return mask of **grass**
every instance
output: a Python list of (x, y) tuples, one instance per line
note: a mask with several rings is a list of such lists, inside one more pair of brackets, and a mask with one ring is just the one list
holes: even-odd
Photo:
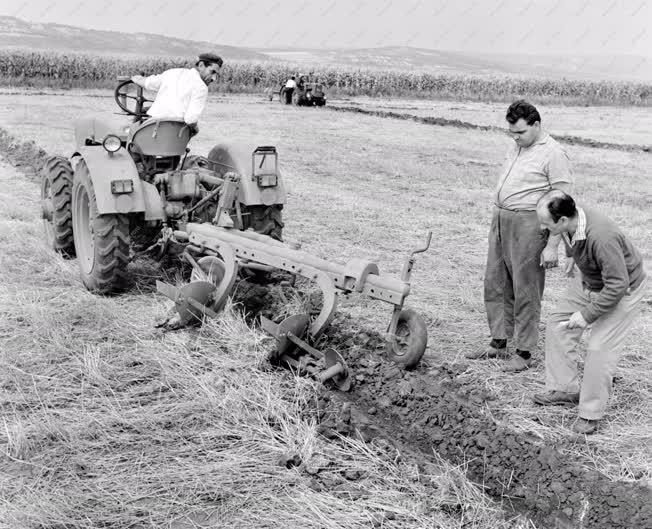
[[(138, 509), (148, 512), (150, 525), (203, 508), (217, 510), (229, 526), (258, 527), (265, 514), (287, 526), (368, 526), (370, 518), (400, 505), (400, 517), (382, 523), (404, 527), (457, 527), (463, 522), (432, 508), (432, 490), (412, 481), (414, 466), (373, 459), (364, 444), (325, 442), (296, 415), (312, 390), (309, 381), (260, 370), (265, 341), (231, 313), (201, 332), (158, 335), (151, 330), (151, 322), (166, 309), (159, 299), (136, 291), (119, 298), (98, 298), (84, 293), (73, 264), (54, 257), (42, 247), (36, 212), (37, 186), (10, 175), (1, 202), (12, 205), (2, 219), (0, 264), (5, 271), (0, 310), (5, 317), (0, 327), (7, 427), (6, 445), (10, 454), (29, 454), (28, 463), (41, 465), (22, 481), (6, 478), (2, 507), (16, 519), (23, 508), (33, 515), (23, 526), (30, 527), (45, 519), (92, 527), (100, 518), (80, 519), (96, 511), (113, 523), (136, 522)], [(408, 305), (424, 314), (430, 330), (425, 365), (463, 361), (463, 353), (489, 341), (481, 294), (492, 186), (508, 140), (496, 132), (468, 131), (330, 112), (326, 109), (297, 109), (247, 96), (212, 99), (192, 151), (204, 153), (220, 140), (277, 145), (289, 195), (285, 213), (287, 237), (303, 241), (303, 250), (342, 262), (357, 256), (378, 260), (382, 272), (398, 275), (407, 251), (421, 243), (427, 230), (434, 231), (433, 248), (418, 257)], [(647, 304), (629, 338), (608, 413), (599, 434), (581, 442), (566, 430), (574, 411), (534, 407), (528, 397), (543, 386), (542, 352), (536, 350), (534, 368), (523, 374), (505, 376), (498, 361), (470, 363), (467, 376), (487, 383), (497, 395), (491, 412), (514, 428), (533, 431), (546, 442), (559, 441), (576, 459), (616, 480), (651, 480), (650, 437), (649, 333), (652, 312)], [(651, 214), (648, 175), (652, 169), (650, 154), (568, 147), (576, 176), (575, 195), (584, 203), (604, 209), (630, 236), (652, 267)], [(0, 95), (0, 116), (17, 137), (36, 140), (51, 153), (65, 154), (72, 148), (71, 120), (84, 113), (112, 109), (111, 98), (39, 95)], [(373, 499), (351, 501), (309, 489), (307, 476), (275, 466), (279, 456), (295, 450), (305, 458), (334, 462), (334, 470), (358, 460), (368, 469)], [(448, 501), (463, 504), (476, 527), (501, 526), (500, 516), (461, 477), (461, 469), (429, 469)], [(357, 318), (362, 329), (384, 330), (391, 308), (353, 295), (341, 301), (341, 310)], [(548, 275), (543, 320), (565, 285), (559, 269)], [(90, 487), (75, 469), (75, 457), (98, 465)], [(78, 492), (82, 504), (63, 504), (66, 490)], [(281, 432), (261, 420), (272, 412)], [(22, 463), (13, 463), (11, 477), (27, 471)], [(84, 437), (86, 430), (98, 433), (100, 440)], [(63, 474), (67, 480), (57, 488), (52, 485)], [(42, 468), (58, 469), (57, 477)]]

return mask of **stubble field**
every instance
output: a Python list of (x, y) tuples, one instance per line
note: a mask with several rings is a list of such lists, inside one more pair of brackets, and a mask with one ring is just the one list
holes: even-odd
[[(83, 291), (74, 263), (51, 255), (41, 244), (37, 183), (4, 163), (1, 221), (3, 284), (0, 294), (4, 435), (2, 512), (11, 527), (142, 527), (170, 525), (201, 509), (215, 526), (362, 527), (441, 527), (532, 526), (538, 522), (535, 500), (525, 511), (504, 498), (496, 503), (479, 493), (483, 479), (456, 458), (393, 461), (373, 452), (370, 444), (345, 438), (327, 442), (313, 421), (303, 420), (304, 406), (316, 391), (311, 383), (264, 369), (264, 350), (272, 344), (233, 312), (202, 330), (160, 335), (150, 327), (167, 306), (147, 282), (118, 298), (98, 298)], [(429, 345), (418, 378), (438, 385), (441, 364), (453, 366), (456, 384), (482, 385), (494, 398), (477, 404), (478, 411), (541, 446), (557, 446), (560, 456), (597, 472), (605, 482), (626, 482), (644, 486), (651, 481), (649, 352), (652, 309), (648, 300), (629, 339), (610, 407), (598, 433), (584, 440), (569, 433), (573, 409), (540, 409), (531, 404), (530, 395), (543, 387), (542, 351), (535, 351), (535, 366), (524, 374), (504, 375), (499, 361), (468, 363), (463, 354), (489, 341), (481, 293), (493, 183), (510, 138), (497, 132), (458, 129), (319, 109), (288, 108), (253, 96), (212, 96), (191, 149), (202, 155), (221, 140), (277, 146), (289, 195), (284, 212), (286, 237), (302, 241), (304, 250), (341, 263), (355, 256), (377, 260), (382, 272), (398, 275), (405, 255), (433, 230), (433, 247), (418, 258), (408, 304), (423, 314), (429, 327)], [(566, 146), (575, 170), (575, 197), (608, 213), (634, 241), (652, 269), (652, 156), (648, 153)], [(0, 122), (17, 140), (34, 141), (51, 155), (71, 153), (73, 119), (89, 113), (115, 111), (108, 92), (0, 93)], [(631, 110), (569, 108), (564, 122), (562, 108), (543, 116), (552, 132), (572, 126), (567, 116), (585, 116), (572, 129), (574, 134), (605, 141), (645, 144), (644, 131), (610, 119)], [(383, 331), (389, 316), (389, 307), (352, 296), (341, 304), (342, 321), (338, 324), (352, 339), (337, 344), (360, 365), (356, 336)], [(346, 461), (328, 472), (345, 472), (352, 461), (369, 471), (363, 485), (371, 495), (336, 494), (336, 486), (308, 487), (312, 475), (304, 471), (314, 460)], [(504, 105), (484, 105), (456, 118), (480, 124), (500, 124)], [(565, 280), (558, 268), (548, 274), (543, 318), (560, 296)], [(276, 466), (280, 455), (297, 452), (306, 464), (299, 471)], [(429, 504), (434, 491), (413, 476), (428, 474), (445, 502)], [(363, 412), (374, 405), (372, 390), (358, 392)], [(393, 101), (389, 106), (409, 112), (410, 101)], [(367, 107), (385, 108), (389, 103), (367, 100)], [(579, 519), (571, 504), (569, 519)], [(160, 446), (161, 462), (151, 447)]]

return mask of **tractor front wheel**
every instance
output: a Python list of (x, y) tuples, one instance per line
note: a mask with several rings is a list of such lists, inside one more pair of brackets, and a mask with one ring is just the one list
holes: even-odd
[(46, 240), (49, 247), (67, 257), (74, 257), (75, 251), (73, 237), (73, 230), (71, 206), (71, 200), (73, 180), (73, 172), (70, 162), (65, 158), (58, 156), (48, 158), (43, 169), (41, 190), (42, 212)]
[(419, 362), (425, 351), (427, 343), (427, 328), (425, 322), (417, 312), (411, 309), (405, 309), (400, 312), (395, 336), (391, 337), (388, 341), (386, 351), (389, 359), (397, 363), (401, 364), (407, 369), (415, 367)]
[(125, 289), (127, 282), (126, 268), (129, 261), (130, 237), (128, 216), (121, 214), (98, 214), (96, 196), (86, 163), (82, 159), (76, 167), (72, 192), (72, 215), (75, 250), (78, 257), (82, 281), (88, 290), (103, 294), (111, 294)]

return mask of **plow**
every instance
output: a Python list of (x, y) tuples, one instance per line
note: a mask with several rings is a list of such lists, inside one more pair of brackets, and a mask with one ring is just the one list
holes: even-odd
[[(148, 117), (144, 91), (122, 77), (115, 91), (116, 103), (130, 119), (122, 122), (99, 116), (82, 117), (75, 125), (75, 150), (71, 157), (52, 157), (45, 166), (42, 189), (42, 213), (48, 245), (65, 256), (78, 258), (82, 282), (88, 290), (107, 295), (125, 290), (128, 284), (128, 264), (138, 255), (146, 253), (159, 258), (174, 251), (191, 266), (190, 282), (180, 286), (157, 281), (157, 291), (174, 301), (174, 310), (160, 325), (170, 330), (219, 316), (238, 281), (253, 274), (264, 280), (279, 272), (289, 277), (292, 286), (299, 277), (317, 286), (321, 292), (321, 308), (274, 321), (261, 315), (258, 319), (261, 328), (275, 338), (276, 345), (269, 360), (346, 392), (352, 385), (351, 373), (342, 354), (331, 347), (317, 348), (323, 334), (336, 314), (339, 295), (355, 293), (389, 304), (392, 308), (385, 334), (387, 359), (411, 369), (417, 365), (427, 346), (427, 324), (416, 311), (404, 308), (417, 255), (430, 247), (431, 232), (421, 246), (407, 253), (399, 278), (380, 273), (378, 263), (357, 257), (343, 263), (324, 259), (302, 250), (299, 244), (283, 241), (282, 210), (287, 197), (275, 146), (252, 147), (219, 143), (205, 156), (189, 155), (190, 128), (181, 120)], [(146, 234), (142, 249), (136, 249), (136, 240), (141, 238)]]

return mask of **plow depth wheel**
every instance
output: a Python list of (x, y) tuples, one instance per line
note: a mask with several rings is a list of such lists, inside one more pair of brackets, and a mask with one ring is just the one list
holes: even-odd
[(76, 167), (72, 194), (72, 215), (75, 250), (78, 258), (82, 281), (87, 289), (98, 293), (107, 294), (125, 290), (127, 276), (126, 270), (129, 260), (130, 241), (129, 226), (129, 219), (127, 215), (115, 214), (98, 215), (95, 193), (86, 163), (82, 159)]
[(69, 161), (61, 156), (55, 156), (48, 159), (43, 170), (41, 190), (42, 212), (46, 240), (49, 247), (67, 257), (74, 257), (75, 251), (73, 237), (73, 230), (71, 206), (71, 202), (73, 179), (73, 171)]
[(400, 312), (395, 337), (390, 339), (387, 344), (386, 352), (389, 359), (397, 363), (401, 364), (406, 368), (412, 368), (416, 366), (422, 357), (425, 351), (427, 343), (427, 330), (425, 322), (418, 313), (411, 309), (405, 309)]

